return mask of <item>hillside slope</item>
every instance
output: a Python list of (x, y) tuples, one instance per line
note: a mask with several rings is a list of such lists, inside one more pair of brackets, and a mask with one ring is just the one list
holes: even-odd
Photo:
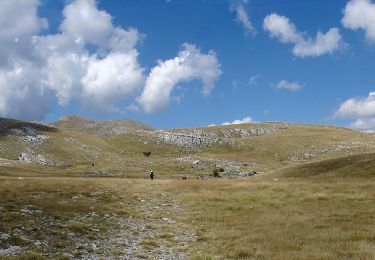
[(130, 131), (143, 130), (152, 130), (153, 128), (141, 122), (136, 121), (132, 120), (118, 120), (102, 121), (98, 121), (87, 119), (83, 117), (77, 116), (66, 116), (57, 121), (51, 123), (51, 126), (61, 129), (69, 130), (74, 131), (81, 131), (94, 134), (105, 135), (122, 134)]
[(198, 175), (210, 176), (215, 168), (220, 169), (222, 177), (234, 178), (250, 176), (256, 173), (265, 173), (324, 160), (362, 154), (375, 153), (375, 135), (339, 127), (308, 125), (300, 125), (285, 123), (260, 123), (190, 129), (153, 130), (141, 123), (127, 125), (128, 121), (98, 122), (78, 117), (69, 117), (52, 124), (53, 127), (14, 120), (0, 119), (0, 174), (51, 174), (87, 176), (118, 176), (144, 178), (150, 170), (156, 171), (159, 178), (177, 177), (183, 175), (200, 176)]
[(366, 153), (364, 154), (359, 154), (329, 159), (308, 163), (291, 168), (287, 168), (283, 170), (283, 176), (290, 177), (302, 178), (313, 177), (321, 178), (340, 177), (344, 178), (347, 177), (359, 177), (366, 178), (375, 177), (375, 153)]

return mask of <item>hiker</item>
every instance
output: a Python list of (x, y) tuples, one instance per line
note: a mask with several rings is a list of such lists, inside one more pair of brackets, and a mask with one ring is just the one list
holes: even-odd
[(154, 176), (154, 172), (152, 170), (149, 174), (151, 180), (153, 180)]

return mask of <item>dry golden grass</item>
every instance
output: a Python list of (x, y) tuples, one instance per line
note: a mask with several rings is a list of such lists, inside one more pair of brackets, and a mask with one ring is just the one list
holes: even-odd
[[(323, 126), (283, 124), (286, 128), (281, 128), (279, 132), (271, 135), (255, 136), (242, 138), (232, 137), (232, 144), (216, 145), (210, 148), (191, 151), (165, 143), (161, 145), (157, 143), (157, 138), (144, 132), (133, 132), (121, 135), (111, 136), (101, 136), (79, 132), (54, 130), (48, 131), (40, 131), (39, 134), (45, 134), (50, 137), (46, 142), (32, 148), (35, 152), (40, 153), (57, 162), (65, 162), (61, 167), (44, 167), (25, 165), (15, 163), (15, 171), (8, 170), (0, 167), (0, 175), (25, 176), (36, 176), (39, 172), (39, 176), (106, 176), (136, 178), (144, 178), (151, 169), (157, 172), (159, 178), (165, 178), (178, 177), (182, 175), (209, 174), (213, 170), (208, 168), (197, 172), (188, 165), (184, 165), (177, 163), (176, 159), (180, 157), (189, 157), (204, 159), (224, 160), (255, 163), (251, 170), (266, 172), (303, 163), (344, 156), (371, 152), (375, 152), (375, 135), (362, 133), (342, 128)], [(2, 147), (0, 151), (0, 158), (14, 160), (25, 150), (28, 145), (18, 140), (18, 137), (11, 132), (0, 134), (0, 140)], [(202, 131), (218, 133), (222, 130), (233, 128), (270, 128), (281, 124), (267, 123), (263, 124), (246, 124), (234, 126), (203, 128)], [(328, 149), (326, 152), (318, 152), (312, 157), (305, 161), (297, 162), (290, 160), (290, 156), (306, 151), (314, 151)], [(142, 152), (151, 152), (151, 157), (145, 157)], [(74, 140), (70, 143), (65, 140), (70, 137)], [(341, 145), (344, 148), (333, 149)], [(90, 166), (96, 161), (96, 167)], [(91, 150), (99, 151), (97, 154)]]
[[(123, 187), (120, 180), (115, 181), (96, 178), (92, 179), (68, 178), (28, 178), (0, 177), (0, 233), (12, 235), (7, 239), (0, 240), (0, 248), (6, 248), (10, 246), (28, 247), (31, 252), (41, 254), (41, 250), (61, 256), (62, 252), (75, 252), (76, 243), (67, 234), (73, 232), (73, 236), (92, 240), (106, 237), (109, 229), (115, 227), (116, 223), (103, 217), (105, 214), (114, 215), (125, 218), (131, 215), (138, 216), (134, 209), (131, 185)], [(34, 245), (35, 241), (48, 241), (48, 247)], [(94, 212), (93, 217), (87, 217)]]
[[(29, 216), (25, 217), (12, 214), (19, 211), (27, 205), (32, 205), (57, 222), (66, 223), (67, 227), (50, 226), (47, 234), (39, 234), (50, 238), (56, 253), (61, 248), (73, 250), (73, 245), (66, 243), (61, 231), (67, 230), (94, 239), (102, 236), (112, 223), (98, 223), (94, 221), (79, 223), (70, 221), (74, 216), (87, 214), (93, 210), (99, 214), (114, 213), (125, 217), (130, 215), (141, 218), (155, 220), (164, 216), (165, 212), (154, 212), (151, 217), (148, 212), (135, 211), (136, 198), (140, 193), (155, 200), (163, 200), (163, 194), (178, 201), (181, 211), (171, 212), (167, 217), (176, 220), (176, 224), (171, 226), (172, 230), (156, 230), (159, 234), (156, 240), (144, 239), (141, 244), (145, 250), (150, 250), (156, 246), (159, 240), (173, 246), (173, 230), (188, 227), (196, 232), (198, 240), (189, 244), (187, 249), (193, 259), (211, 259), (215, 258), (228, 259), (373, 259), (375, 252), (375, 221), (375, 185), (374, 178), (290, 178), (275, 174), (259, 176), (240, 181), (220, 180), (158, 180), (154, 181), (93, 178), (49, 178), (45, 179), (27, 178), (1, 178), (0, 191), (2, 212), (0, 216), (2, 225), (0, 232), (5, 232), (21, 226), (29, 226), (32, 221), (38, 221)], [(21, 245), (26, 242), (14, 236), (8, 244)], [(94, 226), (101, 230), (100, 235), (89, 230)], [(38, 232), (34, 232), (34, 239), (38, 238)], [(150, 221), (149, 229), (155, 229)], [(120, 254), (121, 247), (113, 255)], [(38, 193), (49, 196), (37, 197)], [(94, 201), (93, 194), (99, 194)]]
[[(342, 142), (368, 144), (375, 142), (375, 136), (334, 127), (290, 125), (275, 135), (240, 138), (234, 138), (234, 145), (220, 145), (198, 151), (186, 151), (170, 145), (157, 145), (151, 137), (132, 134), (109, 137), (104, 137), (74, 132), (48, 132), (50, 139), (38, 149), (53, 155), (58, 160), (70, 163), (64, 168), (26, 164), (15, 164), (13, 168), (0, 167), (0, 233), (12, 233), (11, 238), (0, 240), (0, 248), (6, 248), (11, 245), (31, 248), (29, 254), (21, 254), (13, 259), (42, 259), (43, 252), (48, 251), (52, 257), (63, 257), (60, 252), (73, 252), (74, 257), (79, 257), (74, 240), (69, 240), (68, 233), (74, 233), (76, 239), (81, 237), (90, 241), (108, 239), (116, 226), (115, 222), (104, 218), (105, 214), (116, 214), (118, 219), (131, 217), (141, 222), (154, 238), (146, 236), (139, 243), (145, 249), (137, 257), (145, 257), (161, 244), (188, 252), (193, 259), (375, 259), (375, 158), (371, 146), (354, 147), (320, 154), (308, 161), (296, 162), (288, 161), (289, 156), (304, 150), (327, 148)], [(239, 180), (197, 180), (193, 178), (194, 172), (176, 164), (176, 158), (185, 156), (245, 162), (256, 162), (256, 169), (265, 174)], [(16, 147), (15, 152), (0, 154), (0, 157), (11, 159), (25, 148), (13, 136), (0, 136), (1, 144)], [(98, 158), (74, 145), (67, 145), (63, 139), (69, 135), (80, 143), (95, 147), (103, 151)], [(196, 232), (197, 238), (184, 246), (179, 246), (176, 231), (189, 230)], [(109, 178), (89, 177), (97, 170), (108, 170), (113, 176)], [(119, 247), (110, 252), (108, 258), (128, 254), (126, 249)], [(47, 247), (36, 246), (30, 240), (50, 241)], [(150, 169), (156, 172), (156, 181), (145, 180)], [(129, 229), (131, 236), (140, 236), (140, 229)], [(93, 212), (99, 215), (96, 219), (85, 217)], [(151, 151), (152, 155), (147, 158), (143, 156), (143, 151)], [(186, 182), (180, 179), (181, 174), (189, 176)], [(215, 131), (220, 128), (208, 128), (204, 131)], [(271, 124), (261, 124), (250, 127), (267, 126)], [(90, 166), (95, 159), (97, 166)], [(179, 207), (168, 206), (172, 202)], [(248, 124), (237, 127), (249, 128)], [(160, 209), (153, 209), (154, 203)], [(19, 232), (21, 226), (27, 228)]]
[(171, 182), (166, 185), (168, 190), (184, 202), (185, 211), (181, 218), (196, 228), (199, 240), (191, 247), (191, 252), (199, 259), (209, 258), (262, 259), (373, 259), (375, 253), (374, 249), (375, 241), (374, 217), (375, 213), (375, 186), (374, 179), (368, 180), (338, 180), (324, 181), (298, 180), (279, 177), (277, 181), (272, 179), (256, 178), (246, 181), (188, 181), (184, 183)]

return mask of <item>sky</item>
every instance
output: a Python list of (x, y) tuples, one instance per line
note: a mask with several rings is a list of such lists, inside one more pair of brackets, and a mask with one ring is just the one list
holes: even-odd
[(66, 115), (79, 115), (97, 120), (124, 119), (138, 120), (159, 128), (193, 127), (251, 122), (278, 121), (300, 123), (339, 125), (370, 132), (375, 130), (375, 1), (371, 0), (228, 0), (128, 0), (120, 1), (98, 0), (1, 0), (0, 5), (0, 116), (28, 120), (54, 121)]

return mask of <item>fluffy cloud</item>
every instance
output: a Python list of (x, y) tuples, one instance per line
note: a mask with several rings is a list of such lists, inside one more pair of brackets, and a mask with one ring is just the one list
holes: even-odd
[(347, 100), (343, 103), (341, 104), (339, 108), (335, 114), (336, 117), (348, 119), (359, 118), (366, 118), (375, 117), (375, 92), (370, 92), (367, 98), (352, 98)]
[(158, 65), (152, 69), (146, 80), (145, 87), (141, 95), (138, 99), (138, 103), (142, 106), (145, 112), (150, 113), (159, 111), (166, 107), (170, 101), (171, 97), (171, 93), (177, 84), (197, 79), (203, 82), (203, 92), (206, 96), (211, 92), (215, 82), (221, 74), (220, 65), (215, 53), (211, 51), (207, 54), (203, 54), (195, 45), (184, 43), (177, 57), (164, 61), (159, 61)]
[[(39, 0), (1, 0), (0, 8), (0, 116), (27, 119), (42, 119), (49, 111), (49, 106), (56, 101), (63, 106), (75, 101), (97, 113), (119, 112), (125, 109), (120, 106), (127, 106), (124, 101), (137, 96), (145, 85), (144, 93), (137, 99), (146, 112), (155, 112), (168, 104), (172, 89), (180, 82), (197, 79), (203, 82), (203, 94), (209, 94), (221, 72), (219, 63), (214, 52), (204, 54), (194, 45), (184, 44), (177, 57), (160, 63), (152, 70), (146, 81), (145, 71), (138, 62), (137, 43), (144, 38), (134, 27), (126, 29), (114, 25), (112, 16), (104, 10), (99, 10), (95, 0), (76, 0), (65, 6), (62, 13), (63, 19), (56, 34), (40, 34), (48, 24), (45, 19), (38, 17), (37, 9), (39, 4)], [(134, 110), (137, 104), (133, 103), (125, 108)]]
[(84, 40), (91, 43), (99, 45), (106, 45), (107, 41), (111, 34), (113, 29), (112, 18), (109, 14), (104, 11), (98, 10), (96, 6), (95, 0), (76, 0), (76, 1), (65, 7), (63, 11), (63, 14), (65, 18), (60, 27), (62, 31), (70, 35), (77, 40)]
[(352, 124), (351, 122), (350, 127), (368, 132), (374, 133), (375, 131), (375, 118), (359, 118), (361, 119), (356, 119)]
[(141, 88), (144, 80), (144, 71), (138, 63), (138, 53), (135, 47), (137, 43), (142, 37), (135, 28), (131, 28), (127, 30), (113, 25), (111, 15), (104, 11), (98, 9), (95, 0), (77, 0), (66, 6), (63, 11), (63, 20), (58, 34), (42, 35), (37, 35), (47, 24), (46, 20), (38, 17), (37, 10), (40, 1), (32, 0), (2, 0), (0, 4), (0, 58), (0, 90), (2, 94), (0, 98), (0, 116), (7, 116), (28, 119), (41, 119), (48, 111), (48, 102), (52, 102), (56, 98), (60, 105), (66, 105), (73, 99), (90, 108), (94, 108), (99, 112), (108, 112), (117, 111), (116, 103), (134, 95), (137, 90)]
[(339, 32), (338, 28), (332, 28), (327, 32), (325, 34), (318, 31), (314, 39), (306, 36), (302, 33), (298, 31), (296, 27), (287, 17), (273, 13), (265, 17), (263, 24), (263, 29), (269, 33), (271, 37), (278, 39), (281, 43), (289, 43), (294, 45), (292, 51), (295, 56), (300, 57), (309, 57), (320, 56), (324, 54), (331, 53), (344, 47), (345, 45)]
[(334, 117), (338, 118), (349, 119), (354, 119), (355, 121), (350, 126), (354, 128), (365, 130), (375, 129), (375, 92), (371, 92), (367, 97), (357, 98), (352, 98), (347, 100), (340, 105), (339, 109), (335, 112)]
[(106, 57), (102, 59), (98, 59), (97, 57), (91, 57), (88, 62), (87, 71), (82, 80), (84, 99), (88, 106), (101, 111), (110, 112), (117, 112), (116, 102), (131, 97), (140, 86), (143, 81), (143, 69), (138, 65), (137, 60), (138, 53), (134, 50), (132, 52), (126, 53), (111, 53)]
[(24, 118), (31, 119), (35, 118), (35, 115), (44, 115), (48, 110), (48, 105), (46, 97), (50, 95), (49, 90), (42, 87), (35, 87), (40, 85), (39, 71), (34, 65), (33, 63), (25, 62), (24, 63), (15, 65), (13, 68), (0, 70), (0, 116), (19, 117), (21, 114)]
[[(228, 121), (221, 124), (221, 125), (225, 126), (228, 125), (232, 125), (248, 123), (255, 123), (255, 121), (253, 121), (251, 117), (246, 117), (242, 119), (235, 120), (231, 122)], [(208, 127), (213, 127), (218, 125), (215, 124), (212, 124), (208, 125)]]
[(263, 27), (264, 30), (268, 31), (271, 36), (272, 37), (276, 38), (282, 42), (285, 43), (297, 43), (303, 41), (303, 37), (302, 36), (297, 30), (296, 26), (292, 23), (290, 21), (287, 17), (278, 15), (279, 14), (273, 13), (264, 18)]
[(225, 122), (221, 124), (223, 125), (232, 125), (239, 124), (250, 123), (254, 123), (254, 122), (251, 117), (245, 117), (245, 118), (237, 120), (235, 120), (232, 122)]
[(2, 0), (0, 3), (0, 68), (8, 65), (15, 60), (19, 59), (20, 56), (30, 56), (31, 50), (30, 45), (32, 36), (48, 26), (46, 19), (39, 18), (37, 15), (37, 8), (39, 4), (39, 0)]
[(370, 0), (350, 0), (347, 4), (343, 12), (344, 16), (342, 20), (342, 25), (346, 28), (354, 30), (363, 29), (366, 33), (366, 38), (370, 41), (375, 42), (375, 4)]
[(248, 2), (247, 0), (241, 0), (243, 1), (239, 1), (237, 5), (233, 5), (230, 9), (236, 13), (236, 20), (242, 25), (245, 30), (246, 33), (254, 33), (255, 31), (255, 29), (252, 24), (247, 13), (246, 14), (245, 5), (249, 3)]
[(285, 89), (295, 91), (301, 89), (303, 86), (304, 85), (297, 82), (290, 82), (286, 80), (282, 80), (276, 84), (275, 87), (278, 89)]

